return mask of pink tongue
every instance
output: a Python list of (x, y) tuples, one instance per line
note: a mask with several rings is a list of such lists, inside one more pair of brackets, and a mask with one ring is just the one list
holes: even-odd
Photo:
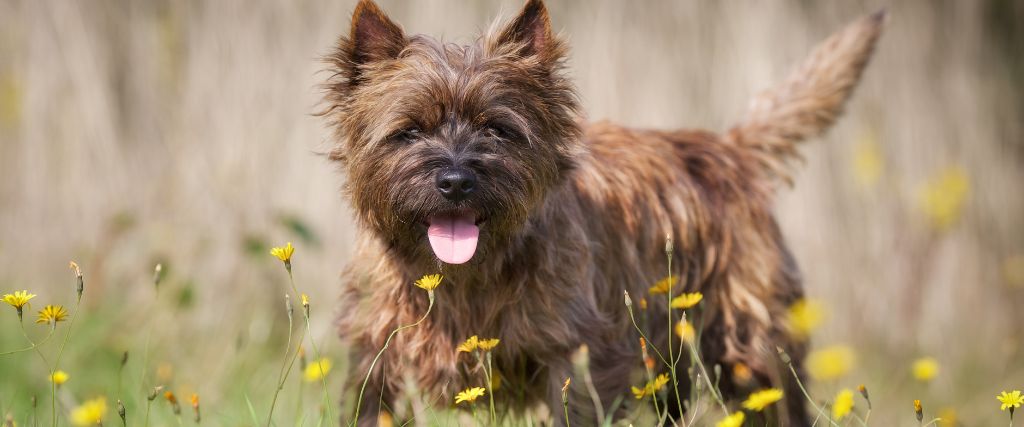
[(440, 216), (429, 219), (428, 238), (434, 254), (443, 262), (449, 264), (461, 264), (470, 260), (476, 251), (479, 235), (479, 229), (474, 223), (475, 219), (471, 216), (466, 215), (462, 216)]

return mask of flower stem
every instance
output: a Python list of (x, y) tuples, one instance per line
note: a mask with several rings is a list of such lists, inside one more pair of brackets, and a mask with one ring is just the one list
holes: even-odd
[[(272, 417), (280, 391), (283, 389), (285, 378), (285, 370), (287, 366), (290, 373), (290, 365), (288, 364), (289, 356), (291, 352), (291, 348), (293, 328), (293, 312), (292, 305), (288, 303), (287, 315), (288, 319), (288, 329), (285, 353), (280, 369), (277, 383), (268, 415), (267, 426), (270, 427), (272, 422)], [(286, 294), (286, 300), (289, 298)]]
[[(50, 372), (51, 378), (51, 406), (53, 427), (57, 427), (56, 396), (56, 382), (52, 381), (53, 376), (59, 366), (63, 353), (65, 347), (71, 334), (74, 323), (80, 310), (81, 302), (81, 294), (79, 294), (76, 303), (75, 310), (71, 317), (70, 321), (63, 340), (58, 352), (54, 365)], [(54, 322), (54, 327), (55, 329), (56, 322)]]
[(393, 337), (400, 331), (417, 326), (425, 320), (430, 313), (434, 304), (434, 296), (433, 291), (428, 291), (429, 299), (428, 309), (424, 315), (419, 320), (414, 323), (398, 327), (390, 333), (383, 346), (372, 361), (369, 367), (359, 392), (356, 405), (355, 414), (352, 422), (358, 423), (361, 404), (366, 387), (373, 370), (380, 358), (388, 347)]
[[(333, 411), (331, 409), (332, 406), (326, 381), (326, 374), (323, 370), (323, 364), (319, 362), (322, 360), (318, 347), (316, 344), (311, 331), (309, 316), (309, 312), (304, 304), (303, 313), (306, 330), (306, 334), (308, 337), (316, 358), (322, 385), (324, 405), (326, 406), (328, 417), (334, 423)], [(293, 277), (289, 262), (287, 270), (291, 287), (296, 296), (300, 298), (301, 294), (297, 290)]]

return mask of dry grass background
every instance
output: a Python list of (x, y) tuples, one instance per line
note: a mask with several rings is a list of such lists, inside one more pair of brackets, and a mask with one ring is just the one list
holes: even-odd
[[(296, 278), (314, 300), (314, 333), (335, 357), (344, 351), (333, 339), (330, 323), (338, 272), (348, 256), (353, 234), (351, 216), (337, 195), (342, 179), (320, 154), (330, 144), (324, 124), (314, 116), (324, 75), (318, 59), (347, 28), (354, 1), (75, 1), (1, 0), (0, 11), (0, 292), (26, 288), (40, 294), (39, 303), (73, 302), (73, 275), (65, 269), (71, 258), (81, 263), (88, 279), (82, 327), (69, 344), (67, 400), (112, 393), (107, 377), (123, 349), (132, 349), (135, 376), (143, 325), (155, 321), (152, 365), (181, 389), (198, 390), (217, 424), (245, 424), (243, 390), (257, 403), (268, 400), (284, 332), (281, 300), (287, 278), (265, 249), (272, 243), (296, 241)], [(815, 344), (847, 343), (859, 351), (860, 367), (842, 385), (866, 384), (876, 392), (878, 425), (912, 424), (911, 398), (924, 398), (927, 411), (956, 407), (962, 425), (985, 425), (1000, 416), (993, 397), (999, 390), (1024, 387), (1022, 255), (1024, 251), (1024, 81), (1024, 5), (1013, 0), (928, 2), (921, 0), (890, 3), (891, 19), (876, 56), (844, 119), (825, 137), (805, 145), (806, 161), (793, 189), (782, 193), (777, 212), (805, 275), (808, 292), (828, 307), (828, 320), (815, 337)], [(879, 1), (817, 2), (798, 1), (636, 2), (571, 0), (549, 2), (554, 22), (573, 45), (571, 64), (588, 116), (642, 126), (728, 128), (754, 92), (775, 83), (818, 41), (851, 20), (887, 5)], [(439, 34), (449, 41), (468, 42), (499, 13), (511, 14), (519, 2), (381, 1), (382, 6), (411, 33)], [(922, 187), (951, 166), (962, 168), (969, 184), (960, 219), (949, 230), (930, 227), (920, 202)], [(0, 409), (23, 410), (28, 394), (46, 385), (41, 365), (27, 353), (0, 359)], [(943, 370), (930, 386), (912, 383), (908, 363), (922, 354), (938, 358)], [(166, 310), (153, 310), (152, 265), (168, 265)], [(0, 331), (0, 350), (22, 346), (19, 334)], [(864, 168), (878, 168), (877, 181), (866, 178)], [(834, 384), (817, 384), (823, 394), (833, 393)], [(15, 321), (5, 309), (0, 328)]]

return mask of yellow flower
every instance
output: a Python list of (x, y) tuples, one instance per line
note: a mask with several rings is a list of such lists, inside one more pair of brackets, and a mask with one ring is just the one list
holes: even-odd
[(101, 397), (87, 401), (73, 410), (71, 414), (72, 423), (78, 426), (83, 426), (100, 425), (107, 410), (106, 399)]
[(733, 367), (733, 376), (735, 380), (741, 383), (745, 383), (750, 381), (753, 377), (751, 369), (746, 365), (742, 363), (736, 363)]
[(486, 390), (482, 387), (473, 387), (460, 392), (456, 396), (455, 403), (458, 404), (464, 402), (468, 402), (472, 403), (478, 398), (484, 396)]
[(62, 305), (48, 305), (44, 307), (44, 309), (39, 311), (36, 323), (51, 323), (55, 325), (57, 322), (64, 321), (68, 314)]
[(479, 348), (479, 341), (478, 336), (474, 335), (469, 338), (464, 342), (462, 344), (458, 345), (457, 350), (460, 352), (464, 352), (471, 353)]
[(742, 404), (745, 409), (756, 411), (762, 411), (768, 406), (782, 399), (783, 395), (782, 389), (770, 388), (761, 390), (760, 390), (750, 394), (748, 398)]
[(950, 229), (959, 219), (970, 188), (969, 178), (964, 170), (959, 167), (951, 167), (942, 171), (922, 187), (920, 191), (920, 198), (921, 208), (936, 229), (943, 231)]
[(810, 336), (811, 332), (819, 326), (824, 317), (824, 311), (820, 303), (809, 299), (800, 299), (789, 306), (787, 320), (788, 327), (792, 335), (796, 338), (802, 340)]
[(270, 254), (271, 254), (283, 262), (289, 263), (292, 256), (294, 252), (294, 248), (290, 241), (283, 247), (275, 247), (271, 249)]
[(742, 427), (745, 417), (743, 412), (738, 411), (730, 415), (727, 416), (716, 423), (716, 427)]
[(940, 410), (938, 415), (940, 419), (939, 424), (945, 427), (952, 427), (957, 425), (958, 418), (957, 413), (955, 409), (950, 407), (945, 407)]
[(674, 330), (676, 335), (686, 342), (693, 342), (695, 338), (695, 330), (691, 323), (685, 320), (676, 323)]
[(672, 308), (687, 309), (692, 307), (698, 304), (702, 300), (703, 296), (699, 291), (694, 293), (686, 293), (672, 299), (670, 305)]
[(997, 400), (1001, 403), (1001, 410), (1005, 412), (1008, 408), (1012, 412), (1014, 408), (1019, 408), (1024, 402), (1024, 397), (1022, 395), (1020, 390), (1015, 390), (1010, 393), (1002, 391), (1000, 395), (996, 396)]
[(673, 276), (670, 281), (669, 277), (665, 277), (657, 282), (649, 288), (649, 292), (654, 295), (659, 294), (669, 294), (670, 285), (673, 289), (677, 285), (679, 280), (678, 276)]
[(65, 372), (61, 370), (57, 370), (50, 376), (50, 381), (59, 386), (65, 383), (69, 379), (69, 375)]
[(416, 286), (428, 291), (432, 291), (442, 282), (443, 276), (439, 274), (435, 274), (431, 275), (425, 275), (420, 279), (415, 282)]
[(852, 368), (856, 360), (853, 350), (846, 346), (838, 345), (821, 349), (813, 352), (808, 356), (806, 365), (809, 373), (814, 378), (820, 380), (831, 380), (840, 378), (847, 374)]
[(332, 365), (331, 359), (322, 358), (317, 361), (315, 361), (307, 366), (303, 375), (306, 382), (314, 382), (319, 381), (323, 378), (330, 372)]
[(26, 289), (22, 291), (16, 291), (12, 294), (7, 294), (3, 295), (2, 300), (18, 310), (21, 311), (24, 306), (28, 304), (29, 300), (35, 297), (37, 295), (28, 293)]
[(925, 382), (929, 381), (935, 377), (938, 373), (940, 368), (936, 359), (929, 357), (924, 357), (914, 361), (912, 365), (912, 373), (915, 379)]
[(494, 338), (488, 339), (479, 339), (478, 344), (478, 348), (483, 351), (489, 351), (496, 347), (500, 343), (500, 339)]
[(854, 406), (853, 392), (848, 389), (842, 389), (835, 397), (832, 407), (832, 418), (837, 421), (841, 420), (850, 413)]
[(637, 399), (643, 399), (644, 397), (652, 395), (663, 388), (669, 381), (669, 376), (663, 373), (659, 375), (651, 381), (648, 381), (645, 385), (643, 389), (634, 386), (631, 389)]
[(301, 303), (304, 307), (308, 307), (310, 303), (310, 300), (307, 294), (303, 293), (301, 295)]
[(871, 188), (877, 183), (882, 174), (884, 167), (884, 160), (881, 149), (874, 136), (873, 132), (866, 132), (861, 137), (854, 148), (853, 163), (854, 174), (857, 182), (864, 188)]

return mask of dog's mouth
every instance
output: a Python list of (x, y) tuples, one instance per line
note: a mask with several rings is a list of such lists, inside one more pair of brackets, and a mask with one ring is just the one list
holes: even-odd
[(476, 252), (480, 231), (479, 225), (485, 220), (472, 212), (454, 212), (434, 215), (427, 220), (427, 235), (431, 248), (438, 259), (447, 264), (462, 264), (468, 262)]

